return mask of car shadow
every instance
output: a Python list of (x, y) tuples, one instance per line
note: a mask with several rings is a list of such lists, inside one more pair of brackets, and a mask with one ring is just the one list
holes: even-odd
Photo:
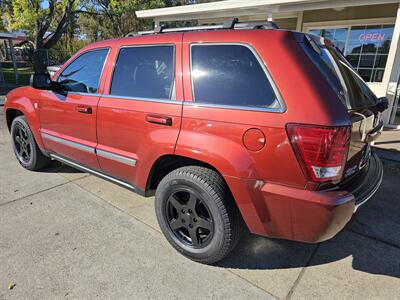
[(76, 169), (57, 161), (53, 160), (52, 160), (49, 165), (45, 168), (40, 170), (40, 172), (49, 173), (84, 173), (83, 171)]
[[(317, 244), (309, 244), (284, 240), (267, 238), (253, 235), (246, 230), (239, 244), (229, 256), (215, 265), (217, 267), (240, 269), (264, 270), (285, 269), (322, 265), (342, 260), (351, 257), (353, 269), (373, 274), (385, 275), (400, 278), (400, 186), (398, 182), (400, 171), (400, 163), (384, 161), (384, 178), (382, 184), (375, 197), (362, 207), (357, 213), (350, 224), (344, 230), (331, 240)], [(42, 172), (55, 173), (82, 173), (81, 171), (70, 167), (56, 161), (52, 161), (51, 165)]]
[(352, 259), (352, 265), (353, 269), (373, 274), (385, 275), (400, 278), (400, 186), (398, 181), (400, 172), (400, 163), (384, 162), (384, 180), (376, 196), (363, 206), (353, 218), (352, 222), (340, 233), (331, 240), (317, 244), (308, 244), (283, 240), (266, 238), (245, 233), (240, 243), (227, 258), (215, 265), (221, 267), (239, 269), (286, 269), (322, 265), (334, 262), (348, 258)]

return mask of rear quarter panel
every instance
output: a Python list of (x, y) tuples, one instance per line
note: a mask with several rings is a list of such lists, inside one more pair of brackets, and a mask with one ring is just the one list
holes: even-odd
[[(260, 192), (260, 187), (267, 182), (304, 190), (308, 182), (302, 172), (292, 148), (286, 130), (287, 123), (299, 123), (329, 126), (348, 125), (348, 116), (334, 93), (315, 67), (310, 62), (290, 31), (278, 30), (238, 30), (233, 31), (199, 32), (185, 33), (183, 45), (183, 72), (185, 101), (183, 106), (182, 125), (176, 148), (176, 154), (191, 157), (208, 163), (216, 168), (224, 177), (251, 232), (263, 235), (279, 236), (277, 228), (285, 227), (284, 231), (287, 236), (291, 235), (290, 206), (288, 202), (276, 201), (265, 201)], [(208, 107), (194, 103), (190, 71), (190, 43), (245, 43), (254, 49), (265, 65), (273, 80), (285, 104), (285, 110), (281, 112), (264, 112), (241, 109), (229, 109), (218, 107)], [(243, 146), (243, 135), (249, 128), (256, 128), (262, 131), (266, 140), (265, 146), (260, 151), (251, 151)], [(270, 215), (273, 210), (275, 215)], [(276, 214), (278, 210), (280, 217)]]

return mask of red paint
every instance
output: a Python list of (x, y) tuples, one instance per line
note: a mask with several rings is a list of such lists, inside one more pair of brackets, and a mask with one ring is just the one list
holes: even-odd
[[(70, 93), (66, 96), (61, 95), (50, 91), (42, 91), (38, 97), (38, 112), (40, 120), (41, 129), (41, 133), (47, 133), (51, 135), (76, 142), (85, 146), (95, 147), (97, 143), (96, 136), (96, 125), (97, 105), (99, 100), (99, 96), (93, 96), (81, 95)], [(61, 144), (45, 138), (43, 140), (44, 147), (64, 156), (70, 158), (96, 170), (100, 169), (95, 153), (91, 153)], [(92, 111), (92, 114), (82, 113), (79, 110), (90, 108)]]
[[(158, 159), (166, 155), (177, 155), (193, 159), (212, 166), (223, 176), (232, 193), (250, 231), (262, 235), (311, 242), (327, 239), (337, 233), (351, 217), (354, 206), (354, 198), (346, 192), (338, 191), (325, 193), (311, 190), (317, 186), (305, 176), (293, 150), (286, 129), (287, 123), (310, 124), (325, 126), (345, 126), (350, 124), (348, 113), (319, 71), (308, 59), (291, 32), (282, 30), (227, 30), (219, 31), (148, 35), (104, 41), (90, 45), (80, 51), (65, 64), (64, 68), (80, 54), (91, 49), (109, 47), (110, 51), (100, 81), (99, 95), (93, 96), (70, 94), (62, 99), (54, 92), (37, 90), (30, 87), (16, 89), (8, 94), (4, 110), (15, 109), (21, 111), (27, 118), (39, 146), (43, 152), (54, 152), (131, 184), (142, 190), (146, 190), (150, 172)], [(193, 101), (190, 74), (189, 44), (198, 42), (223, 43), (241, 42), (253, 47), (267, 67), (286, 105), (286, 111), (282, 113), (244, 110), (188, 105)], [(125, 99), (109, 96), (110, 83), (116, 58), (121, 46), (175, 44), (175, 73), (176, 101), (164, 102), (153, 102), (136, 99)], [(41, 133), (47, 133), (60, 138), (99, 150), (108, 151), (137, 162), (135, 167), (109, 158), (79, 150), (48, 140), (42, 140)], [(38, 109), (34, 109), (34, 103), (38, 103)], [(92, 113), (86, 113), (89, 106)]]
[(243, 138), (243, 144), (248, 150), (253, 151), (259, 151), (265, 146), (266, 140), (264, 133), (260, 130), (256, 128), (251, 128), (244, 133)]

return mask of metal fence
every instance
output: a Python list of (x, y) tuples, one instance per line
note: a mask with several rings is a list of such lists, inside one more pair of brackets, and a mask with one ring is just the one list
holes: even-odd
[(38, 71), (41, 70), (45, 71), (48, 66), (60, 66), (71, 57), (72, 53), (68, 51), (64, 51), (53, 49), (32, 50), (34, 49), (27, 47), (9, 46), (13, 44), (0, 41), (0, 85), (4, 86), (9, 85), (24, 85), (29, 84), (29, 80), (30, 76), (34, 70)]

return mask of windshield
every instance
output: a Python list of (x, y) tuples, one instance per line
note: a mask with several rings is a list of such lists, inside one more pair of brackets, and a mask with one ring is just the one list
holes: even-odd
[(319, 37), (306, 36), (305, 43), (301, 44), (307, 54), (318, 68), (323, 74), (337, 94), (343, 103), (349, 110), (362, 108), (376, 105), (377, 101), (376, 97), (364, 81), (353, 68), (343, 55), (332, 45), (321, 42)]

